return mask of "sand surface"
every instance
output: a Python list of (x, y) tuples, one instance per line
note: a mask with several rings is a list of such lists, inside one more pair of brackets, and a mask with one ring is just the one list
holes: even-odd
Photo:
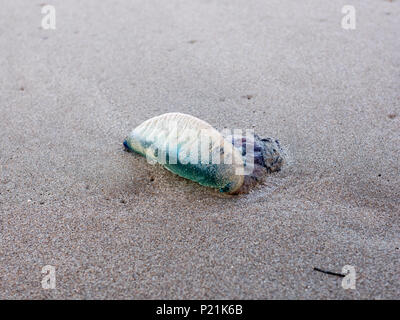
[[(56, 30), (42, 30), (41, 1), (1, 1), (0, 23), (0, 298), (136, 299), (167, 298), (313, 299), (400, 298), (400, 16), (400, 1), (369, 0), (337, 1), (148, 1), (51, 1), (56, 9)], [(276, 136), (290, 153), (290, 162), (282, 172), (269, 176), (266, 184), (243, 196), (227, 196), (173, 175), (160, 167), (149, 165), (144, 158), (124, 152), (121, 143), (130, 130), (148, 118), (171, 111), (188, 113), (208, 122), (217, 128), (252, 128), (261, 136)], [(344, 290), (341, 285), (342, 278), (313, 271), (314, 267), (339, 273), (345, 265), (354, 265), (357, 275), (356, 290)], [(341, 7), (347, 4), (355, 5), (357, 17), (356, 30), (343, 30)], [(46, 265), (56, 266), (56, 290), (43, 290), (41, 268)]]

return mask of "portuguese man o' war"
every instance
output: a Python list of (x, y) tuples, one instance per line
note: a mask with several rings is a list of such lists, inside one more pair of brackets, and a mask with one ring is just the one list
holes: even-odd
[(159, 163), (170, 171), (180, 176), (229, 194), (247, 193), (252, 186), (264, 180), (266, 173), (280, 171), (285, 161), (284, 153), (278, 141), (272, 138), (263, 139), (254, 134), (253, 130), (246, 130), (246, 134), (242, 134), (242, 130), (224, 130), (220, 132), (204, 121), (190, 115), (179, 113), (168, 113), (147, 120), (134, 129), (125, 140), (123, 144), (128, 151), (132, 151), (145, 156), (150, 163)]

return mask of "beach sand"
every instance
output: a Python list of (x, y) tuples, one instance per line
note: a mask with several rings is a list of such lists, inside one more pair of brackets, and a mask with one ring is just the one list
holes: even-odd
[[(400, 216), (400, 1), (353, 0), (357, 18), (355, 30), (343, 30), (341, 25), (343, 1), (142, 1), (51, 1), (56, 10), (56, 30), (41, 29), (41, 1), (16, 0), (3, 3), (0, 17), (0, 298), (19, 299), (371, 299), (400, 298)], [(282, 172), (270, 175), (265, 183), (246, 195), (228, 196), (176, 176), (160, 167), (148, 164), (145, 158), (123, 151), (122, 142), (126, 135), (144, 120), (167, 112), (184, 112), (205, 120), (218, 129), (254, 129), (258, 135), (277, 137), (289, 154), (289, 162)], [(357, 288), (345, 290), (341, 284), (343, 278), (318, 272), (314, 268), (340, 273), (345, 265), (355, 266)], [(56, 290), (43, 290), (41, 269), (46, 265), (56, 266)]]

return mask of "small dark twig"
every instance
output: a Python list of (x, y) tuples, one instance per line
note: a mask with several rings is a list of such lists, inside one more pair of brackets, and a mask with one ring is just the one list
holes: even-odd
[(327, 274), (341, 277), (345, 277), (345, 275), (340, 273), (330, 272), (332, 271), (327, 271), (314, 267), (313, 270), (321, 272)]

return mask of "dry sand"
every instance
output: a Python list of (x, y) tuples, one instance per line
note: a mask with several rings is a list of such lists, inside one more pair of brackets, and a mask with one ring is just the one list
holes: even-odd
[[(228, 298), (257, 299), (272, 298), (307, 299), (400, 298), (399, 264), (400, 204), (400, 1), (368, 0), (350, 1), (357, 11), (356, 30), (343, 30), (341, 9), (348, 1), (77, 1), (51, 1), (56, 9), (56, 30), (41, 30), (41, 1), (2, 1), (0, 13), (0, 175), (0, 298), (136, 299), (149, 298)], [(205, 120), (217, 128), (253, 128), (261, 136), (277, 136), (289, 152), (291, 161), (284, 171), (270, 176), (266, 184), (244, 196), (225, 196), (150, 165), (143, 158), (124, 152), (121, 143), (130, 130), (148, 118), (171, 111), (188, 113)], [(354, 265), (357, 273), (356, 290), (343, 290), (340, 278), (313, 271), (314, 267), (340, 273), (344, 265)], [(41, 270), (44, 265), (56, 266), (56, 290), (42, 290)]]

